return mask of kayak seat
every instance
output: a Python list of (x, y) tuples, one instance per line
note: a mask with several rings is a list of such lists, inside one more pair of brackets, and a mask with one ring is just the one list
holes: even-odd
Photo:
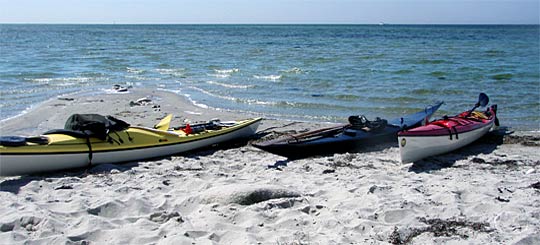
[(384, 129), (388, 124), (387, 120), (383, 119), (382, 119), (378, 117), (373, 121), (368, 120), (364, 115), (359, 115), (355, 116), (351, 116), (348, 118), (349, 122), (351, 125), (350, 129), (361, 130), (368, 132), (377, 132)]

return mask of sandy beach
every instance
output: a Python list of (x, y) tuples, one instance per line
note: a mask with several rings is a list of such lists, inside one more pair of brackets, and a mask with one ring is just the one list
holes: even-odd
[[(531, 132), (515, 132), (500, 138), (490, 134), (468, 147), (442, 156), (432, 157), (413, 164), (400, 164), (398, 144), (377, 146), (360, 153), (349, 153), (315, 157), (291, 161), (247, 145), (206, 149), (161, 159), (123, 164), (106, 164), (90, 168), (28, 176), (0, 177), (0, 244), (343, 244), (540, 244), (540, 134)], [(135, 125), (152, 126), (168, 113), (174, 113), (173, 125), (189, 122), (205, 121), (215, 118), (226, 120), (260, 117), (264, 115), (197, 107), (184, 98), (169, 92), (157, 90), (132, 89), (128, 92), (95, 95), (75, 94), (54, 98), (31, 109), (26, 113), (0, 123), (0, 135), (35, 135), (51, 129), (63, 128), (65, 120), (73, 113), (96, 113), (113, 116)], [(265, 118), (252, 142), (282, 134), (326, 127), (329, 123), (297, 122)]]

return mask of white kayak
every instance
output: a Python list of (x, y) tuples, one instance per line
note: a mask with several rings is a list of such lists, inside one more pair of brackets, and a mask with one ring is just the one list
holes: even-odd
[(454, 117), (450, 117), (434, 121), (422, 126), (398, 133), (398, 140), (401, 158), (402, 163), (408, 163), (417, 161), (429, 157), (449, 152), (463, 147), (475, 141), (490, 131), (496, 119), (496, 105), (489, 108), (485, 113), (476, 111), (472, 113), (464, 112), (459, 115)]

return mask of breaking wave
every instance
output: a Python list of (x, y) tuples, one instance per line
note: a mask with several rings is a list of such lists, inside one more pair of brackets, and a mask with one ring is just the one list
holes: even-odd
[(230, 88), (245, 89), (255, 87), (254, 85), (246, 85), (230, 84), (224, 83), (213, 81), (207, 81), (208, 84), (217, 85), (223, 87)]
[(283, 77), (280, 75), (254, 75), (253, 77), (257, 79), (263, 80), (276, 81), (280, 80)]

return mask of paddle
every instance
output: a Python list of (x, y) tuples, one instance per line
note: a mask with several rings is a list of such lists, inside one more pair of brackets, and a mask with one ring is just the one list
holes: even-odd
[(479, 107), (483, 107), (487, 105), (489, 102), (489, 98), (485, 93), (481, 93), (480, 92), (478, 101), (475, 105), (469, 112), (468, 110), (467, 116), (470, 116), (473, 111)]
[(289, 135), (292, 137), (296, 139), (299, 138), (303, 138), (316, 134), (324, 134), (341, 130), (350, 124), (343, 124), (341, 125), (340, 125), (324, 128), (318, 130), (310, 131), (303, 133), (293, 135)]

